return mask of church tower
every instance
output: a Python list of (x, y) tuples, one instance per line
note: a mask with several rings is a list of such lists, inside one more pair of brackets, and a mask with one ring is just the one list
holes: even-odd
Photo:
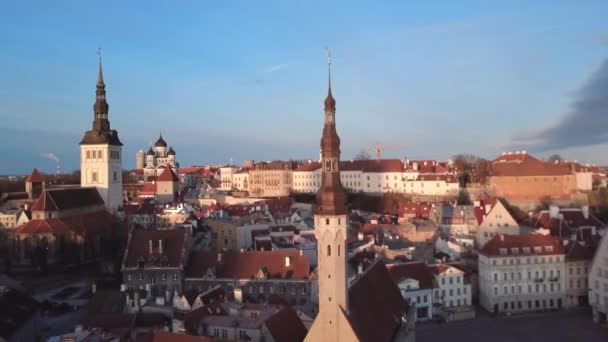
[(98, 77), (96, 87), (96, 100), (93, 107), (94, 111), (94, 118), (92, 130), (86, 131), (84, 137), (80, 143), (81, 173), (81, 187), (96, 187), (99, 193), (103, 199), (108, 209), (113, 213), (122, 203), (122, 144), (119, 139), (117, 131), (110, 128), (110, 123), (108, 119), (108, 111), (109, 107), (106, 98), (105, 84), (103, 78), (101, 56), (99, 62)]
[[(322, 168), (321, 185), (316, 196), (316, 205), (314, 209), (315, 234), (317, 241), (318, 265), (319, 312), (307, 336), (305, 341), (356, 341), (357, 339), (347, 318), (349, 310), (348, 301), (348, 288), (346, 274), (346, 264), (347, 210), (345, 205), (346, 197), (340, 179), (339, 163), (340, 155), (340, 140), (336, 130), (335, 111), (336, 102), (333, 97), (331, 87), (331, 69), (329, 69), (329, 81), (328, 94), (325, 100), (324, 126), (321, 141), (321, 158)], [(328, 58), (328, 64), (331, 68), (331, 59)]]

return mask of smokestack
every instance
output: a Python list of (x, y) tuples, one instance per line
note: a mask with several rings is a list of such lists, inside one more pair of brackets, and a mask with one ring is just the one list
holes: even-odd
[(582, 213), (585, 219), (588, 219), (589, 217), (589, 206), (585, 205), (584, 204), (581, 208)]

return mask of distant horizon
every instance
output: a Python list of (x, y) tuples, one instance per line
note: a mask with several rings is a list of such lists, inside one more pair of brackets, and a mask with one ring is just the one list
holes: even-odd
[(486, 4), (466, 1), (456, 4), (407, 4), (396, 1), (367, 6), (346, 1), (281, 2), (255, 3), (240, 0), (230, 4), (188, 2), (179, 6), (154, 0), (143, 6), (111, 0), (100, 3), (43, 2), (34, 7), (21, 2), (4, 4), (0, 24), (4, 53), (0, 55), (0, 152), (4, 156), (0, 174), (26, 174), (36, 167), (46, 173), (54, 173), (55, 162), (42, 155), (55, 154), (66, 171), (79, 168), (79, 141), (92, 124), (99, 47), (101, 46), (111, 125), (123, 142), (123, 169), (133, 169), (136, 151), (145, 149), (158, 138), (159, 130), (176, 151), (180, 165), (241, 163), (245, 159), (264, 160), (299, 158), (317, 160), (323, 119), (323, 101), (327, 92), (326, 46), (333, 51), (332, 86), (337, 103), (336, 121), (342, 142), (342, 159), (349, 159), (374, 144), (406, 146), (384, 152), (385, 157), (446, 160), (455, 154), (468, 153), (492, 160), (504, 151), (525, 150), (541, 159), (556, 153), (584, 164), (608, 165), (608, 30), (603, 13), (608, 13), (608, 1), (577, 3), (544, 0)]

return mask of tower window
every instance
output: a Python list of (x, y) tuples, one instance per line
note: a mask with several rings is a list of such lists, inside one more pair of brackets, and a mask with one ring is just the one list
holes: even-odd
[(96, 153), (96, 152), (94, 149), (92, 152), (92, 158), (95, 159), (97, 158)]
[(330, 220), (328, 217), (326, 220), (326, 225), (329, 225), (330, 224)]
[(339, 257), (341, 253), (341, 247), (342, 246), (338, 245), (338, 250), (337, 251)]
[(331, 246), (329, 245), (327, 245), (327, 256), (331, 256)]
[(113, 179), (116, 183), (117, 179), (117, 174), (114, 170), (113, 175)]
[(92, 181), (93, 182), (97, 182), (98, 180), (97, 172), (95, 170), (94, 173), (93, 171), (91, 175)]
[(91, 155), (90, 157), (90, 151), (86, 151), (86, 159), (90, 159)]
[(103, 156), (102, 152), (100, 149), (98, 152), (98, 158), (100, 159), (104, 158), (101, 156)]

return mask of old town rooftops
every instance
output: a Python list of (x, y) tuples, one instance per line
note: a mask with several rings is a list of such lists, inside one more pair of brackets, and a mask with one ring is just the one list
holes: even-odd
[(208, 274), (208, 270), (212, 269), (216, 278), (239, 279), (251, 279), (256, 278), (305, 280), (309, 278), (309, 262), (307, 257), (302, 255), (296, 251), (249, 251), (237, 252), (231, 251), (219, 253), (215, 251), (196, 251), (190, 254), (190, 259), (186, 268), (186, 278), (201, 278)]
[(32, 207), (32, 211), (57, 211), (96, 206), (103, 206), (104, 202), (95, 187), (89, 187), (81, 188), (77, 188), (46, 189), (36, 201)]
[(485, 244), (479, 254), (491, 257), (516, 256), (553, 255), (560, 254), (565, 254), (564, 248), (557, 239), (550, 236), (531, 234), (524, 234), (520, 235), (498, 235)]

